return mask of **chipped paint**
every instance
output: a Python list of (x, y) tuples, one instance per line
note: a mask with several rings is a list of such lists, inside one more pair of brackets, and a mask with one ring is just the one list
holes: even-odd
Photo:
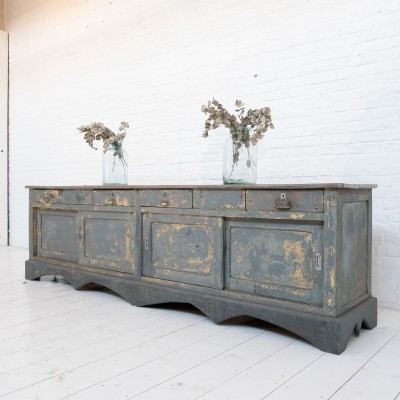
[[(128, 214), (116, 208), (80, 206), (66, 207), (68, 212), (75, 215), (75, 224), (71, 231), (63, 221), (57, 221), (62, 228), (54, 230), (49, 221), (36, 220), (35, 216), (46, 212), (54, 215), (65, 206), (65, 190), (60, 190), (61, 198), (44, 198), (44, 188), (35, 189), (37, 194), (30, 197), (31, 205), (43, 211), (33, 209), (30, 228), (34, 246), (40, 246), (42, 238), (49, 251), (39, 250), (39, 261), (44, 264), (43, 271), (65, 271), (77, 287), (92, 281), (85, 274), (90, 272), (134, 303), (146, 304), (171, 300), (192, 302), (200, 306), (216, 320), (231, 317), (238, 307), (232, 307), (231, 299), (236, 301), (242, 311), (255, 314), (270, 320), (270, 310), (284, 311), (280, 318), (294, 332), (303, 334), (304, 328), (311, 319), (315, 326), (322, 326), (326, 335), (320, 335), (320, 329), (309, 329), (311, 341), (325, 351), (339, 352), (354, 324), (359, 327), (364, 317), (371, 315), (372, 321), (364, 324), (373, 327), (375, 306), (371, 302), (356, 311), (356, 319), (344, 323), (336, 317), (370, 296), (370, 258), (367, 253), (370, 249), (370, 204), (364, 204), (364, 211), (359, 211), (361, 197), (354, 206), (344, 205), (354, 196), (354, 192), (337, 190), (313, 191), (323, 193), (326, 199), (334, 200), (321, 204), (327, 206), (324, 213), (317, 211), (316, 199), (305, 196), (298, 189), (299, 197), (295, 197), (295, 191), (289, 191), (293, 199), (291, 212), (267, 211), (275, 206), (276, 196), (267, 197), (273, 191), (261, 187), (260, 192), (266, 193), (266, 198), (260, 198), (254, 207), (251, 203), (252, 188), (246, 189), (249, 194), (247, 206), (249, 211), (232, 211), (227, 204), (236, 204), (229, 188), (224, 188), (224, 194), (209, 198), (204, 210), (159, 210), (153, 211), (140, 202), (139, 194), (148, 190), (139, 188), (133, 197), (131, 189), (122, 189), (113, 204), (126, 206), (137, 201), (136, 213)], [(84, 232), (84, 218), (89, 214), (100, 220), (113, 215), (113, 222), (95, 225)], [(41, 274), (39, 262), (26, 263), (26, 279), (36, 278)], [(156, 227), (151, 223), (155, 220), (161, 224), (170, 224), (169, 230), (159, 237), (161, 244), (155, 238)], [(106, 205), (110, 195), (99, 188), (95, 205)], [(126, 273), (119, 273), (114, 270), (132, 271), (132, 252), (138, 266), (136, 280)], [(66, 247), (68, 236), (74, 240), (73, 254), (62, 254), (61, 244)], [(360, 298), (353, 282), (365, 282), (368, 292)], [(203, 276), (204, 265), (195, 265), (199, 261), (208, 260), (212, 273)], [(323, 271), (316, 272), (318, 265), (315, 257), (317, 253), (322, 255)], [(161, 268), (151, 268), (154, 255), (163, 263)], [(119, 258), (128, 257), (126, 262), (110, 261), (102, 256)], [(149, 248), (142, 247), (142, 237), (152, 240)], [(311, 290), (305, 290), (300, 281), (306, 279)], [(166, 287), (187, 289), (187, 292), (166, 290)], [(175, 222), (182, 223), (183, 229), (170, 226)], [(216, 211), (219, 204), (230, 211)], [(126, 220), (118, 228), (116, 220)], [(124, 254), (124, 245), (128, 247), (130, 254)], [(161, 195), (165, 192), (157, 189), (153, 193)], [(210, 231), (204, 232), (203, 226), (210, 226)], [(220, 298), (222, 307), (215, 307)], [(348, 207), (349, 219), (343, 208)], [(149, 280), (148, 275), (160, 277)], [(188, 268), (192, 273), (185, 273), (184, 268)], [(361, 273), (354, 275), (354, 268)], [(147, 282), (152, 284), (139, 288)]]
[(38, 202), (46, 206), (50, 206), (53, 203), (62, 203), (62, 191), (58, 190), (44, 190), (46, 191), (41, 191), (35, 192), (37, 202)]
[(302, 291), (294, 289), (290, 289), (290, 293), (293, 295), (300, 297), (305, 297), (306, 293), (305, 295), (304, 291)]
[[(278, 287), (286, 287), (285, 291), (289, 290), (288, 287), (293, 287), (299, 290), (312, 288), (313, 283), (311, 270), (313, 266), (313, 259), (310, 255), (314, 242), (312, 233), (299, 231), (295, 233), (291, 231), (257, 229), (248, 227), (231, 227), (230, 232), (231, 265), (230, 272), (232, 278), (266, 284), (283, 285)], [(252, 290), (249, 286), (246, 290)], [(243, 282), (243, 286), (248, 284)]]
[(242, 264), (246, 261), (245, 260), (244, 256), (239, 255), (237, 256), (236, 256), (235, 260), (237, 264)]
[(304, 213), (290, 213), (290, 218), (294, 220), (303, 219), (304, 219), (305, 215)]
[(122, 196), (118, 194), (114, 196), (115, 201), (116, 205), (121, 206), (128, 206), (130, 205), (129, 200), (127, 197), (120, 197)]
[(243, 209), (245, 206), (244, 194), (243, 191), (237, 191), (231, 192), (216, 190), (215, 192), (214, 190), (210, 191), (206, 190), (207, 191), (193, 191), (193, 204), (194, 208), (217, 210), (224, 210)]
[(334, 288), (335, 286), (335, 272), (334, 270), (330, 270), (329, 272), (330, 284), (331, 288)]
[(296, 264), (301, 266), (304, 265), (305, 259), (305, 254), (303, 246), (301, 241), (285, 240), (283, 242), (283, 246), (284, 260), (289, 264), (291, 263), (293, 259)]
[(207, 275), (211, 273), (212, 265), (212, 261), (215, 257), (214, 252), (214, 248), (211, 244), (215, 238), (212, 229), (209, 225), (199, 224), (165, 223), (155, 222), (152, 225), (152, 233), (153, 239), (151, 240), (152, 246), (150, 250), (152, 255), (152, 267), (163, 269), (163, 274), (168, 275), (186, 272), (190, 272), (203, 275)]
[[(191, 227), (186, 224), (175, 223), (171, 223), (165, 224), (156, 223), (152, 225), (155, 232), (156, 239), (160, 239), (163, 235), (167, 235), (171, 233), (172, 232), (180, 232)], [(203, 225), (206, 229), (208, 227), (204, 225)], [(200, 225), (195, 225), (198, 226)]]
[(297, 268), (296, 268), (292, 275), (295, 281), (301, 284), (304, 284), (305, 280), (306, 282), (304, 275), (304, 268), (300, 267), (299, 267)]
[(123, 257), (127, 260), (129, 260), (130, 256), (131, 240), (131, 236), (129, 232), (125, 235), (125, 257)]

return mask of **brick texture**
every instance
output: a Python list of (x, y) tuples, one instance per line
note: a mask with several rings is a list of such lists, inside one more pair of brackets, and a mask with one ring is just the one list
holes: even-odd
[(217, 0), (90, 0), (13, 0), (7, 2), (6, 19), (10, 42), (10, 103), (11, 245), (27, 246), (28, 197), (24, 184), (99, 184), (101, 179), (101, 153), (86, 146), (75, 128), (81, 124), (99, 120), (115, 129), (123, 119), (131, 123), (125, 147), (129, 154), (129, 183), (221, 183), (221, 146), (227, 133), (224, 129), (213, 131), (208, 139), (201, 138), (204, 116), (200, 111), (201, 105), (214, 96), (232, 110), (236, 97), (251, 107), (270, 106), (276, 128), (259, 143), (258, 183), (286, 183), (327, 182), (376, 183), (380, 186), (374, 192), (373, 233), (373, 292), (382, 305), (400, 308), (400, 6), (399, 0), (327, 0)]

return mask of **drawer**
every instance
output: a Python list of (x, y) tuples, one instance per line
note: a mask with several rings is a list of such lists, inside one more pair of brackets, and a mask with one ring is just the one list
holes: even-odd
[(147, 207), (180, 208), (192, 208), (192, 190), (142, 190), (139, 192), (140, 202), (141, 206)]
[(63, 202), (63, 191), (61, 190), (54, 190), (50, 189), (44, 190), (35, 189), (33, 192), (33, 202), (35, 203), (48, 204), (62, 204)]
[(91, 205), (92, 203), (92, 191), (84, 190), (65, 190), (64, 193), (64, 202), (65, 204), (76, 205)]
[(93, 205), (118, 206), (126, 206), (124, 207), (133, 206), (136, 204), (136, 190), (125, 190), (127, 191), (119, 190), (99, 190), (93, 192)]
[(303, 212), (314, 212), (318, 213), (323, 212), (324, 208), (323, 195), (323, 190), (246, 190), (246, 210), (269, 211), (280, 211)]
[(245, 192), (242, 190), (193, 190), (193, 208), (214, 210), (233, 209), (245, 209)]

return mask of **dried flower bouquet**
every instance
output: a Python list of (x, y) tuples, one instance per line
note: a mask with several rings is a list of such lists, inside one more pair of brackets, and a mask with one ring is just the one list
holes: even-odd
[(79, 132), (84, 134), (84, 139), (89, 145), (91, 147), (97, 150), (97, 149), (93, 144), (95, 140), (103, 140), (103, 152), (105, 153), (111, 146), (114, 150), (114, 156), (118, 156), (122, 163), (126, 164), (126, 161), (124, 159), (122, 149), (122, 143), (126, 136), (126, 129), (129, 128), (129, 124), (126, 122), (121, 122), (118, 133), (113, 132), (112, 130), (106, 127), (103, 123), (98, 122), (94, 122), (88, 125), (83, 125), (77, 128)]

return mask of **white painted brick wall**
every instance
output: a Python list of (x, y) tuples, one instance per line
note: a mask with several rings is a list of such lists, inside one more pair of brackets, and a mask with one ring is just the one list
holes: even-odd
[(251, 107), (270, 106), (276, 128), (259, 145), (259, 183), (324, 182), (377, 183), (380, 187), (374, 191), (373, 292), (383, 305), (400, 308), (400, 6), (399, 0), (307, 0), (74, 0), (9, 0), (6, 4), (6, 20), (10, 38), (11, 245), (27, 246), (28, 195), (23, 185), (101, 184), (101, 153), (89, 149), (74, 129), (82, 123), (101, 121), (115, 129), (123, 119), (131, 123), (125, 146), (129, 153), (129, 183), (221, 183), (221, 145), (227, 132), (222, 129), (211, 133), (207, 140), (201, 137), (204, 118), (199, 106), (214, 96), (230, 108), (237, 97)]
[(7, 166), (8, 162), (7, 139), (7, 131), (8, 109), (7, 105), (8, 99), (8, 34), (4, 31), (0, 31), (0, 246), (8, 246), (8, 199), (7, 190), (8, 186), (7, 181), (8, 177)]

